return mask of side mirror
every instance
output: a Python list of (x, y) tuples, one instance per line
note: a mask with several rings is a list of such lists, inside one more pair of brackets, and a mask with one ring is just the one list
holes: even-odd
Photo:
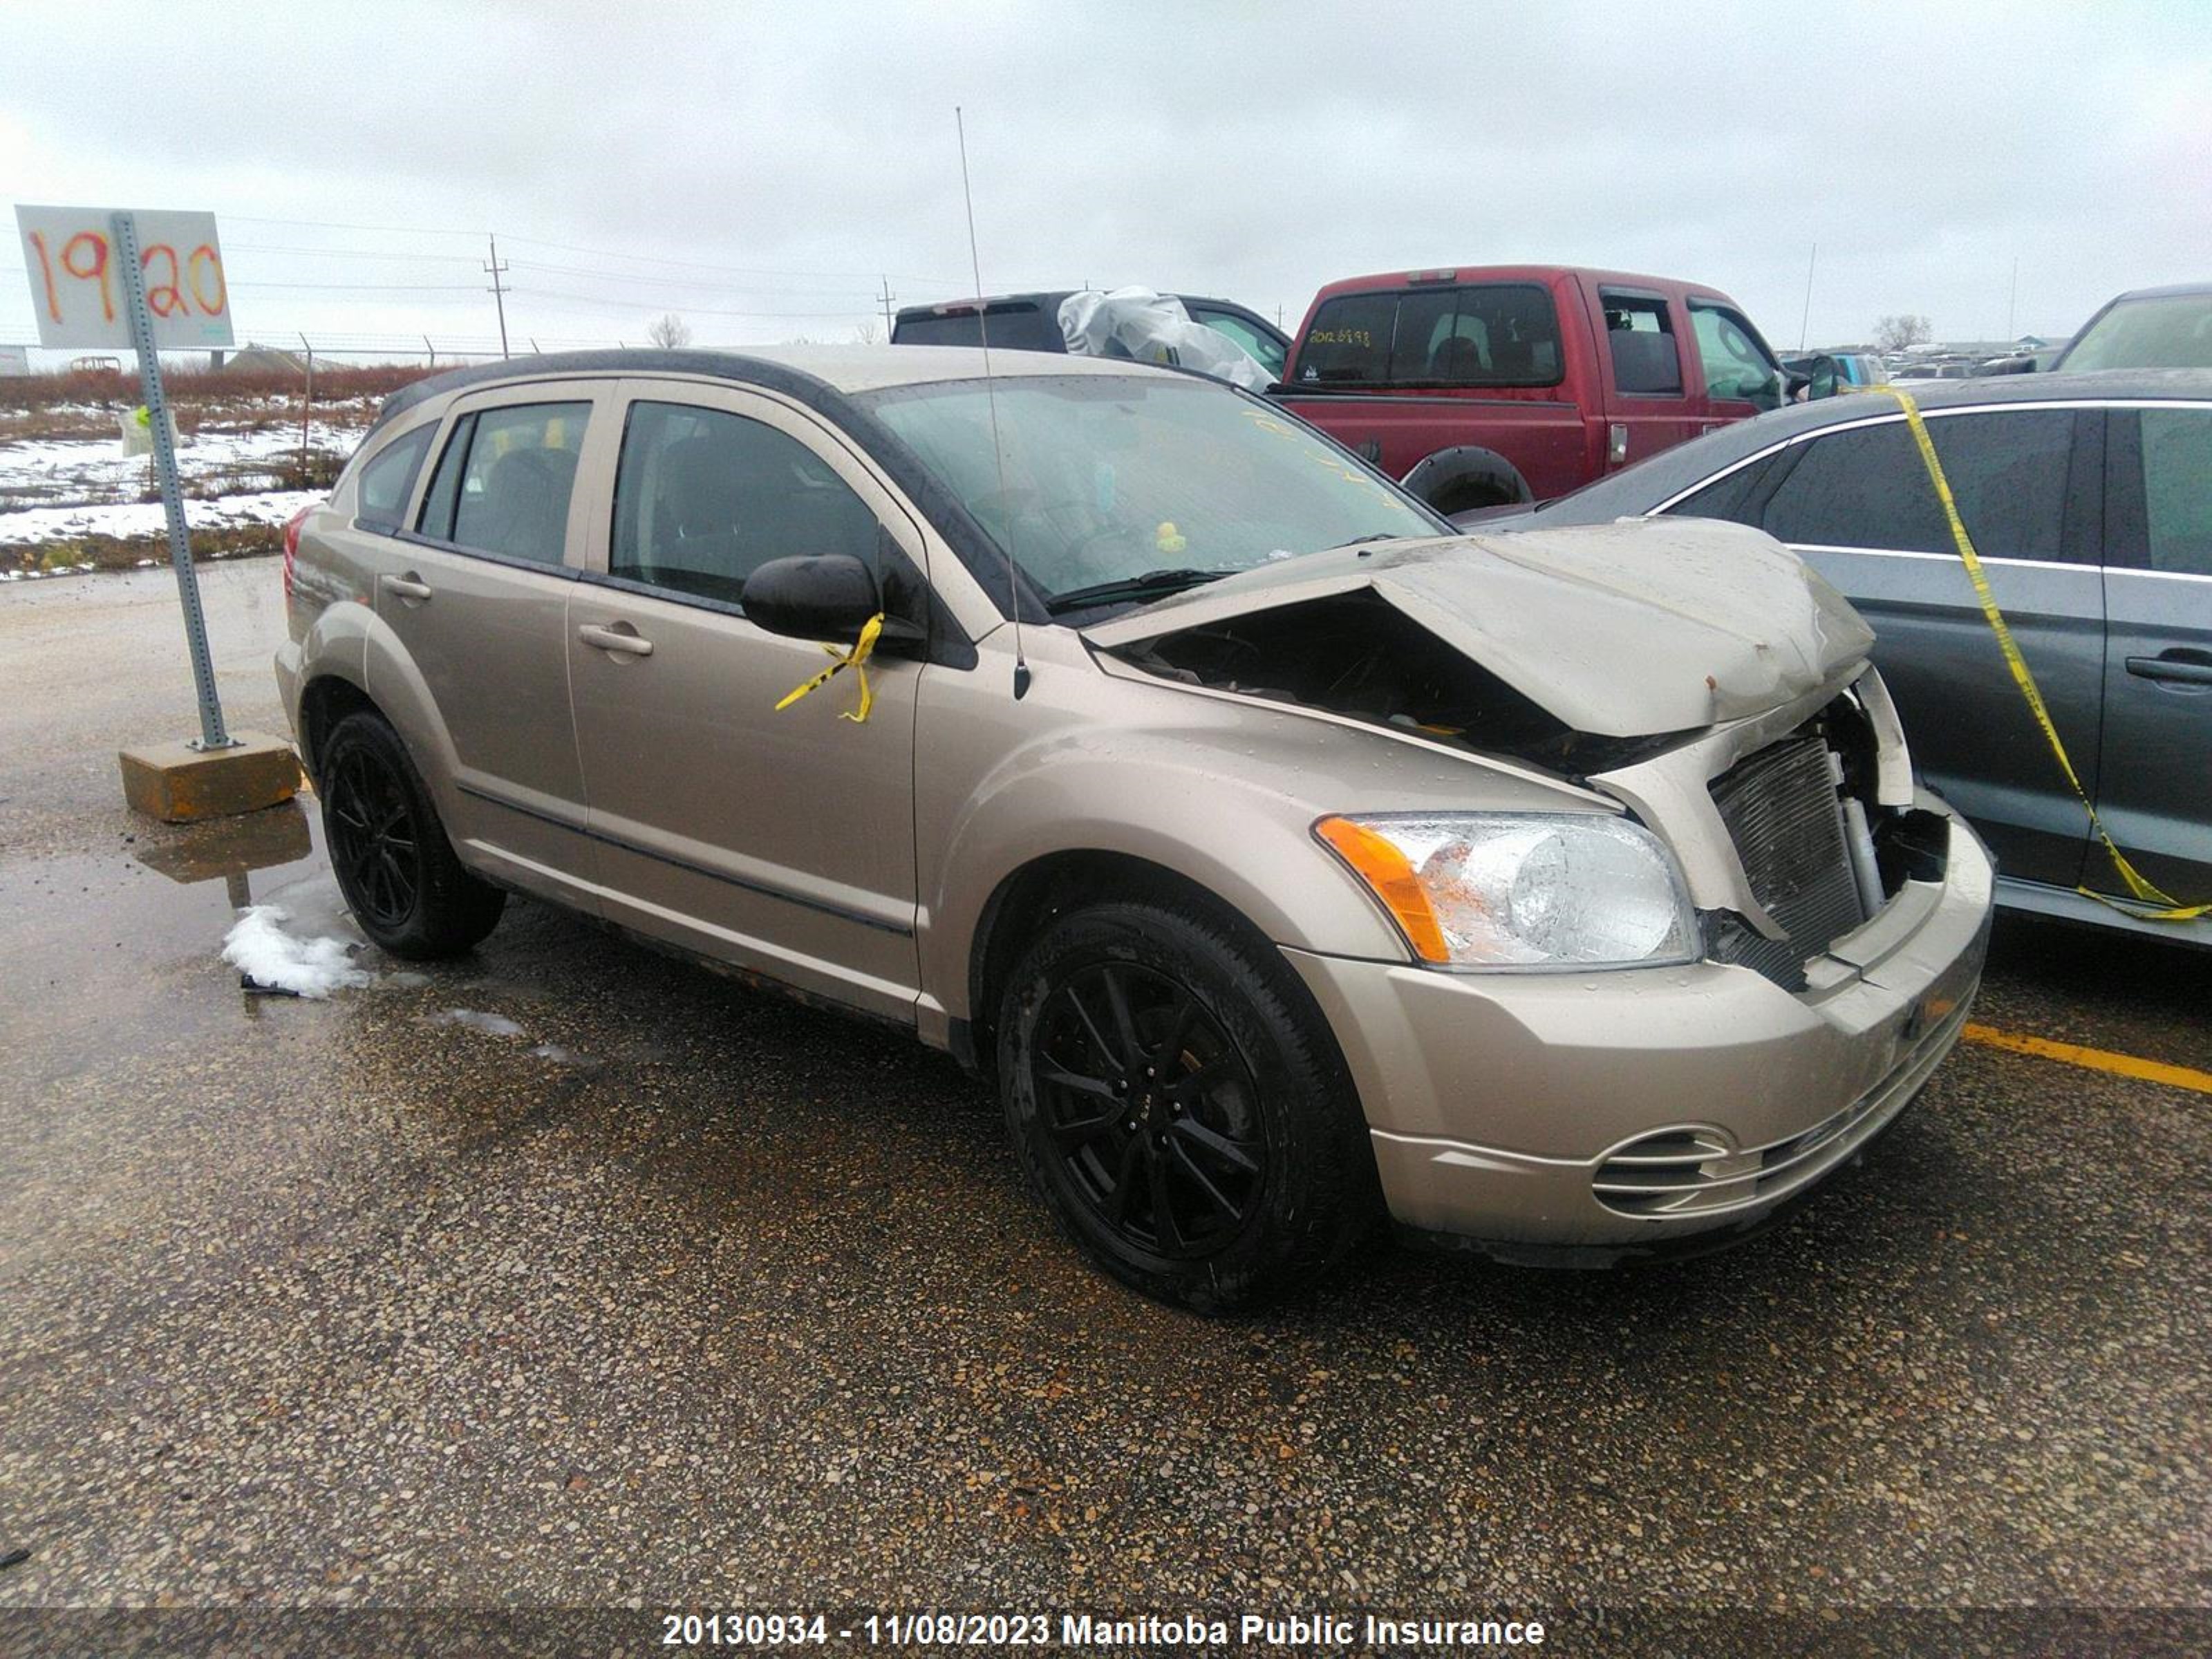
[(862, 560), (848, 554), (783, 557), (762, 564), (747, 577), (740, 597), (746, 618), (769, 632), (811, 641), (849, 645), (856, 643), (866, 623), (883, 608), (877, 578)]

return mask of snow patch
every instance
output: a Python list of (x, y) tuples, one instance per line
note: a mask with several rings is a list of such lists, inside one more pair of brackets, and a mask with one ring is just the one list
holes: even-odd
[(458, 1025), (489, 1035), (508, 1037), (517, 1037), (525, 1035), (524, 1029), (511, 1018), (495, 1013), (460, 1008), (446, 1008), (431, 1016), (432, 1023)]
[(225, 938), (222, 957), (254, 983), (313, 1000), (326, 1000), (333, 990), (366, 987), (373, 975), (352, 964), (346, 941), (331, 936), (303, 939), (285, 933), (280, 925), (289, 919), (289, 912), (277, 905), (247, 907)]

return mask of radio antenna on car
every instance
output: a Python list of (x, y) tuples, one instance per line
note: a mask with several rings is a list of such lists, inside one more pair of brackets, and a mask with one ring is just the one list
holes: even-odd
[(982, 355), (983, 375), (1001, 508), (1004, 513), (1002, 550), (1006, 566), (1009, 615), (1012, 618), (1016, 659), (1013, 680), (1015, 699), (1020, 701), (1029, 689), (1031, 677), (1024, 650), (1018, 583), (1012, 546), (1013, 514), (1006, 480), (1004, 453), (997, 420), (988, 337), (988, 308), (981, 276), (964, 136), (964, 120), (961, 106), (956, 106), (956, 129), (958, 136), (963, 185)]

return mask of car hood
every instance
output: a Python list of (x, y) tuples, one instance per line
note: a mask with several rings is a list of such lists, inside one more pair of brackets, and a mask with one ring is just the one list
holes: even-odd
[(1843, 596), (1785, 547), (1758, 530), (1716, 521), (1683, 519), (1371, 544), (1280, 560), (1162, 600), (1081, 630), (1092, 645), (1109, 652), (1266, 612), (1370, 592), (1577, 732), (1623, 738), (1683, 732), (1765, 712), (1842, 678), (1872, 647), (1874, 633)]

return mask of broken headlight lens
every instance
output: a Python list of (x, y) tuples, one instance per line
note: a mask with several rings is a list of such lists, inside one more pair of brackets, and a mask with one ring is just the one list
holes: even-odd
[(1383, 815), (1322, 819), (1315, 833), (1356, 872), (1391, 913), (1420, 960), (1439, 967), (1568, 969), (1686, 963), (1699, 954), (1695, 915), (1670, 854), (1650, 831), (1621, 818), (1593, 815)]

